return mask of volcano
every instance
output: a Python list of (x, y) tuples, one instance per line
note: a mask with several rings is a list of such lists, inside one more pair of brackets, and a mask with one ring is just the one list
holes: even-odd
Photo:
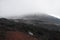
[[(12, 19), (0, 18), (0, 40), (6, 40), (4, 39), (9, 40), (16, 40), (14, 39), (19, 40), (26, 40), (24, 39), (29, 40), (60, 40), (60, 19), (57, 18), (49, 15), (43, 14), (39, 15), (32, 15), (24, 16), (21, 20), (21, 18), (16, 19)], [(33, 35), (32, 36), (32, 34), (33, 34)]]

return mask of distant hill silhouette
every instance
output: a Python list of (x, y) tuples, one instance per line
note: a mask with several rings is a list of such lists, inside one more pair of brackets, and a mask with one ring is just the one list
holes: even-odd
[[(41, 38), (43, 40), (60, 40), (60, 22), (59, 24), (60, 20), (60, 19), (56, 18), (55, 17), (43, 14), (44, 15), (30, 15), (23, 17), (25, 18), (19, 19), (12, 19), (0, 18), (0, 37), (3, 37), (3, 40), (6, 35), (3, 34), (6, 34), (7, 31), (12, 31), (25, 32), (27, 34), (29, 33), (27, 32), (32, 32), (34, 37), (38, 38), (40, 40), (39, 38)], [(58, 21), (59, 21), (59, 22), (58, 23)]]
[(24, 17), (25, 20), (35, 20), (40, 21), (38, 20), (43, 21), (49, 22), (56, 23), (60, 24), (60, 19), (57, 18), (49, 15), (47, 14), (39, 14), (35, 15), (29, 15)]
[[(28, 15), (24, 17), (21, 19), (14, 19), (16, 23), (17, 22), (23, 22), (27, 24), (32, 24), (38, 26), (44, 24), (46, 26), (40, 26), (40, 27), (49, 29), (50, 30), (55, 30), (56, 32), (56, 30), (60, 31), (60, 19), (57, 18), (46, 14), (41, 14), (37, 15)], [(56, 25), (58, 26), (53, 26)], [(51, 26), (48, 26), (49, 25)]]

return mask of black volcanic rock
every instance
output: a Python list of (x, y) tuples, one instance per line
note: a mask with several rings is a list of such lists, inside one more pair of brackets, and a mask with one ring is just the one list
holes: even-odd
[[(3, 33), (7, 31), (19, 31), (20, 32), (20, 31), (24, 31), (24, 32), (28, 33), (29, 31), (32, 32), (34, 34), (33, 36), (35, 36), (36, 38), (39, 38), (40, 37), (42, 38), (42, 40), (60, 40), (60, 23), (57, 22), (57, 20), (60, 20), (60, 19), (48, 15), (41, 15), (40, 17), (39, 15), (37, 16), (37, 15), (33, 15), (28, 17), (28, 18), (27, 17), (22, 19), (6, 19), (6, 18), (0, 18), (0, 31), (5, 31)], [(57, 23), (56, 22), (57, 22)]]
[[(57, 18), (46, 14), (42, 14), (38, 15), (28, 15), (22, 18), (23, 19), (22, 23), (23, 22), (27, 24), (32, 24), (36, 26), (43, 27), (41, 28), (46, 28), (50, 30), (53, 30), (58, 31), (56, 30), (60, 31), (60, 19)], [(20, 20), (15, 19), (18, 21)], [(44, 26), (41, 26), (42, 25)]]

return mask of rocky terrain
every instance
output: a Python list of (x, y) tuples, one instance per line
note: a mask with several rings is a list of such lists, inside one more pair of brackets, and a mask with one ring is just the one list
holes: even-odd
[[(60, 40), (60, 19), (51, 16), (45, 16), (45, 20), (44, 17), (41, 17), (42, 16), (38, 17), (38, 16), (34, 16), (35, 17), (32, 16), (25, 19), (24, 17), (23, 19), (6, 19), (6, 18), (0, 18), (0, 40), (15, 40), (14, 38), (16, 38), (16, 40), (25, 40), (25, 37), (26, 37), (26, 40), (27, 40), (27, 39), (29, 40), (30, 39), (30, 40)], [(21, 35), (21, 36), (18, 36), (18, 38), (17, 38), (13, 36), (15, 34), (16, 37), (18, 34)], [(31, 32), (33, 35), (32, 35), (29, 32)], [(20, 38), (22, 36), (23, 38)], [(9, 36), (11, 34), (11, 36)], [(23, 37), (24, 35), (25, 37)], [(20, 39), (18, 39), (19, 37)], [(9, 38), (9, 37), (11, 37)], [(30, 38), (28, 39), (28, 38)], [(48, 18), (47, 17), (48, 17)], [(41, 20), (40, 19), (41, 19)], [(49, 20), (48, 20), (49, 19)], [(59, 22), (58, 22), (59, 21)], [(20, 33), (20, 34), (19, 33)], [(22, 33), (22, 34), (21, 33)], [(13, 36), (13, 37), (12, 36)], [(32, 39), (33, 38), (33, 39)]]

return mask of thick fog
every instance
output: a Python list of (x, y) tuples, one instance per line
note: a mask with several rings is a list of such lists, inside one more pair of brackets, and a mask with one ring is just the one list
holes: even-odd
[(38, 13), (45, 13), (56, 17), (60, 18), (60, 0), (0, 0), (0, 17), (4, 17), (15, 16), (20, 16), (28, 14), (30, 14), (33, 13), (31, 14)]

